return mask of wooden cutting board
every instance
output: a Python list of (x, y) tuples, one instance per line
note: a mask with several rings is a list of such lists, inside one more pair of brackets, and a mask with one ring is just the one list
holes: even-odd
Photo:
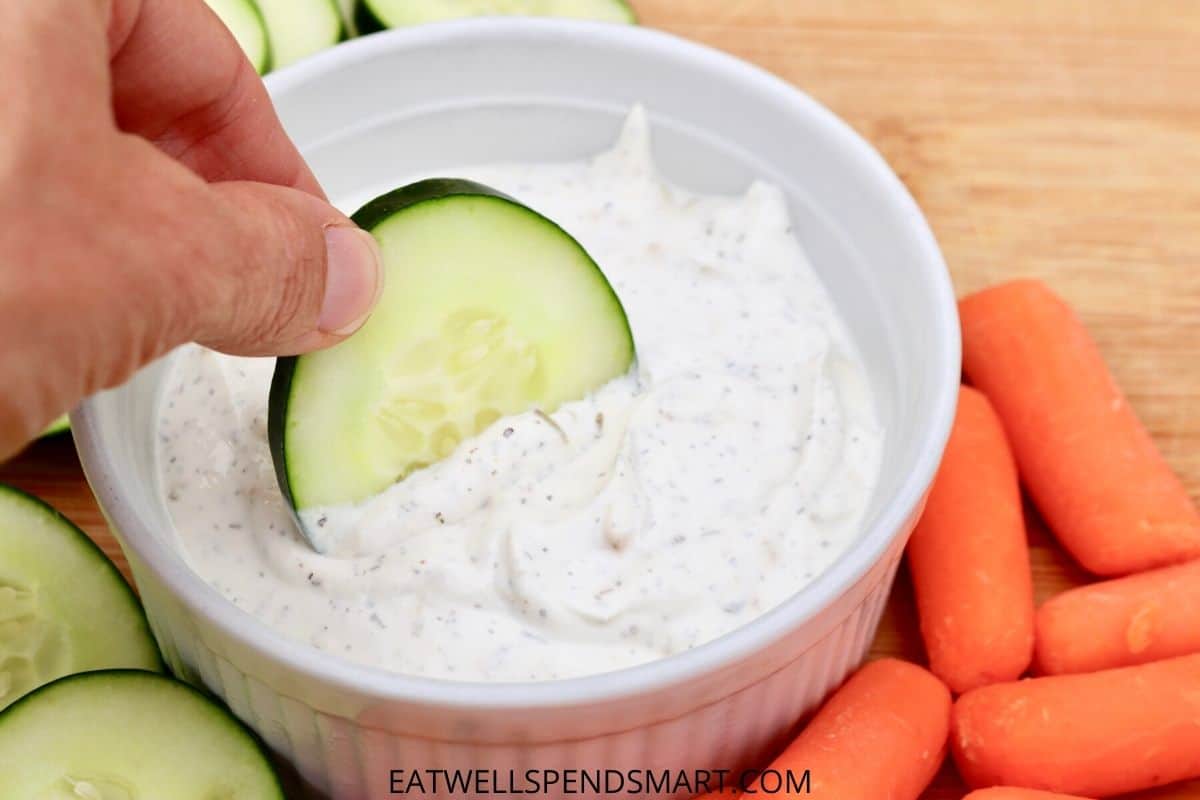
[[(840, 0), (633, 0), (645, 23), (722, 48), (781, 75), (826, 104), (875, 144), (907, 184), (931, 221), (961, 293), (1022, 274), (1041, 276), (1078, 306), (1121, 382), (1172, 464), (1200, 498), (1200, 254), (1200, 2), (1193, 0)], [(0, 479), (26, 488), (62, 509), (125, 565), (82, 478), (68, 438), (38, 444), (0, 470)], [(909, 584), (902, 574), (872, 652), (922, 661)], [(1085, 580), (1031, 514), (1030, 534), (1039, 600)], [(966, 791), (948, 766), (925, 796), (929, 800), (958, 800)], [(1138, 795), (1139, 800), (1200, 798), (1200, 782)]]

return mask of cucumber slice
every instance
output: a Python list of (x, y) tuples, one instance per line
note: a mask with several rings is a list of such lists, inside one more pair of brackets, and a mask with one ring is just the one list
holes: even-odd
[(637, 24), (636, 15), (626, 0), (358, 0), (355, 19), (360, 33), (367, 33), (387, 29), (462, 17), (512, 15), (561, 17), (630, 24)]
[(630, 369), (635, 350), (625, 311), (600, 269), (575, 240), (550, 220), (490, 188), (469, 181), (436, 179), (413, 184), (371, 201), (353, 216), (356, 223), (376, 235), (387, 267), (384, 295), (371, 318), (356, 335), (328, 350), (278, 361), (270, 393), (268, 432), (277, 473), (286, 498), (296, 510), (360, 501), (451, 453), (461, 440), (478, 433), (501, 417), (534, 409), (551, 412), (564, 402), (578, 400)]
[(265, 74), (271, 67), (271, 57), (270, 46), (264, 21), (259, 9), (253, 0), (204, 0), (231, 32), (259, 74)]
[(69, 416), (64, 414), (49, 425), (40, 436), (43, 437), (49, 437), (64, 433), (70, 429)]
[(279, 780), (258, 740), (238, 720), (198, 691), (167, 677), (139, 671), (119, 670), (72, 675), (39, 689), (0, 714), (0, 800), (134, 800), (141, 797), (174, 800), (283, 800)]
[(271, 51), (272, 69), (279, 69), (337, 44), (345, 38), (345, 31), (340, 11), (335, 0), (256, 0), (265, 22)]
[(354, 21), (356, 0), (336, 0), (340, 12), (343, 20), (346, 26), (348, 38), (358, 34)]
[(14, 488), (0, 484), (0, 709), (33, 689), (67, 674), (89, 670), (124, 667), (161, 671), (162, 663), (139, 602), (118, 571), (91, 539), (57, 511), (37, 499)]

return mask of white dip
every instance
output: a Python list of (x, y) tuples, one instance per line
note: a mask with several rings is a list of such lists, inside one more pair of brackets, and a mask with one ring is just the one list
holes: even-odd
[(628, 311), (638, 353), (636, 371), (552, 415), (561, 433), (534, 412), (501, 420), (449, 457), (357, 507), (325, 508), (309, 519), (330, 553), (320, 556), (297, 535), (281, 501), (266, 441), (266, 406), (273, 360), (231, 358), (190, 346), (181, 353), (168, 383), (159, 424), (161, 481), (186, 559), (198, 574), (242, 609), (289, 636), (356, 662), (415, 675), (485, 681), (547, 680), (614, 670), (674, 654), (717, 638), (775, 607), (827, 568), (856, 538), (877, 476), (882, 440), (865, 374), (831, 301), (793, 235), (784, 198), (776, 188), (759, 182), (740, 198), (699, 196), (664, 184), (653, 171), (645, 116), (636, 111), (616, 148), (585, 163), (471, 167), (457, 173), (507, 192), (565, 226), (602, 266)]

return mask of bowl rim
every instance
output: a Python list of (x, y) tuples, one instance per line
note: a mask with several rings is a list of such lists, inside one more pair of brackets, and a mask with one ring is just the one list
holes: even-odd
[(883, 557), (923, 501), (940, 462), (955, 414), (960, 373), (961, 346), (956, 300), (945, 262), (929, 225), (910, 193), (878, 152), (843, 120), (798, 88), (763, 69), (714, 48), (649, 28), (557, 19), (493, 18), (451, 21), (395, 30), (355, 39), (267, 77), (271, 92), (287, 90), (327, 71), (397, 49), (467, 40), (501, 40), (511, 37), (563, 37), (649, 51), (721, 70), (803, 113), (847, 147), (898, 209), (924, 257), (913, 261), (932, 285), (939, 332), (930, 354), (938, 384), (929, 412), (930, 428), (906, 478), (859, 540), (816, 579), (767, 613), (714, 640), (681, 653), (617, 671), (551, 681), (502, 683), (454, 681), (401, 674), (344, 660), (278, 632), (228, 601), (188, 567), (182, 557), (155, 537), (134, 506), (122, 497), (112, 459), (101, 445), (91, 398), (72, 413), (71, 423), (81, 460), (88, 474), (107, 479), (89, 482), (123, 544), (184, 606), (243, 647), (256, 651), (275, 663), (320, 682), (385, 701), (409, 702), (431, 707), (486, 709), (543, 708), (588, 705), (643, 695), (709, 675), (767, 647), (824, 611), (861, 580)]

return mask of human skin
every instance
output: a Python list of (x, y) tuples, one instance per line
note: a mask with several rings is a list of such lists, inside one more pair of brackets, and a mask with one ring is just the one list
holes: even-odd
[(54, 418), (91, 393), (122, 383), (140, 366), (192, 340), (234, 355), (285, 355), (331, 346), (361, 326), (382, 289), (382, 270), (375, 242), (332, 206), (286, 134), (257, 75), (229, 33), (202, 0), (18, 0), (0, 3), (0, 342), (0, 460), (14, 452)]

